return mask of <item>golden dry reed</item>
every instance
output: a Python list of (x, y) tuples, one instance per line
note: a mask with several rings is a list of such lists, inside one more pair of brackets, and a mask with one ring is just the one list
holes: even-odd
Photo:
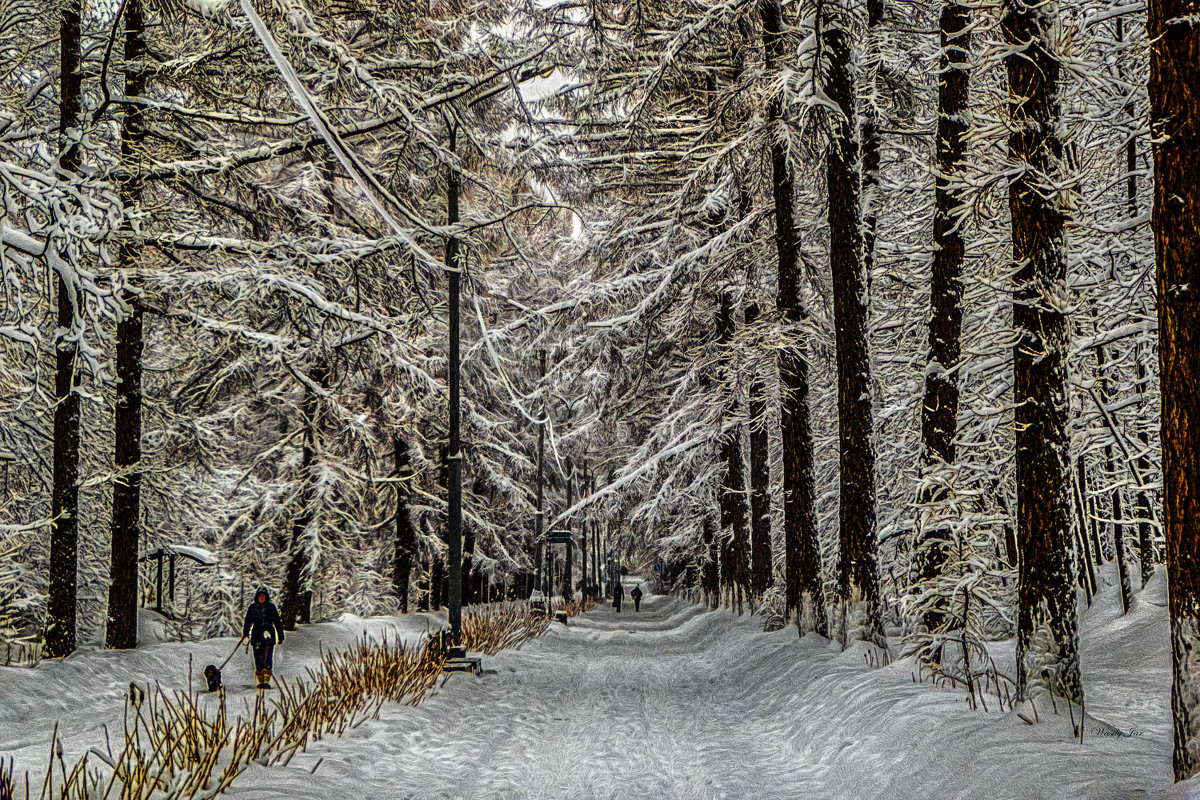
[[(279, 678), (277, 694), (257, 693), (247, 717), (229, 718), (224, 688), (213, 703), (204, 701), (198, 693), (132, 685), (126, 697), (123, 735), (116, 755), (107, 741), (104, 749), (94, 747), (68, 769), (56, 726), (52, 738), (45, 777), (37, 800), (174, 800), (214, 797), (224, 792), (248, 766), (286, 764), (311, 741), (330, 735), (341, 735), (369, 719), (377, 718), (384, 702), (416, 705), (433, 691), (446, 660), (436, 637), (424, 637), (416, 644), (362, 639), (344, 651), (322, 652), (319, 667), (291, 684)], [(524, 604), (485, 608), (463, 614), (463, 643), (468, 649), (490, 655), (545, 634), (553, 617), (530, 611)], [(11, 764), (0, 763), (0, 800), (18, 800), (18, 788), (13, 780)], [(585, 609), (578, 602), (554, 607), (573, 616)], [(22, 800), (34, 800), (26, 773)]]

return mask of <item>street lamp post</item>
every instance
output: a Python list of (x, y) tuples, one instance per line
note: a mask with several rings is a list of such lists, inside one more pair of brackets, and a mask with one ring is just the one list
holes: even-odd
[[(461, 262), (458, 238), (451, 236), (446, 244), (446, 266), (449, 288), (448, 336), (449, 340), (449, 442), (447, 456), (449, 562), (449, 582), (448, 614), (452, 646), (458, 647), (461, 642), (462, 604), (462, 503), (460, 391), (460, 324), (459, 313)], [(452, 225), (459, 221), (459, 176), (456, 165), (451, 164), (449, 169), (448, 190), (448, 223)], [(453, 124), (450, 128), (450, 153), (455, 153), (457, 127)]]

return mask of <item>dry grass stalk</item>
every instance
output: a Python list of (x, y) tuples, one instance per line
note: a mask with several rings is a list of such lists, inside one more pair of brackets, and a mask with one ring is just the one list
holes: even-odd
[[(416, 705), (434, 690), (446, 659), (435, 637), (426, 637), (416, 644), (362, 639), (346, 651), (322, 652), (320, 667), (290, 684), (281, 680), (274, 696), (259, 692), (247, 717), (229, 718), (224, 690), (218, 693), (216, 705), (201, 702), (198, 694), (131, 685), (126, 698), (123, 739), (118, 755), (94, 747), (68, 770), (56, 728), (52, 737), (48, 768), (39, 800), (206, 800), (224, 792), (248, 766), (285, 764), (312, 741), (328, 735), (339, 735), (378, 715), (384, 702)], [(464, 615), (464, 645), (489, 655), (544, 634), (551, 622), (548, 616), (517, 606), (488, 609)], [(0, 763), (0, 800), (18, 800), (10, 764)], [(578, 614), (583, 607), (575, 602), (564, 607), (568, 614)], [(27, 775), (25, 800), (30, 800)], [(98, 763), (108, 766), (107, 777)]]

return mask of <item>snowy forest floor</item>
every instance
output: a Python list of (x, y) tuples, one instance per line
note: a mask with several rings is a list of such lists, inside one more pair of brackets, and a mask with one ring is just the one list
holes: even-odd
[[(1160, 569), (1127, 617), (1119, 616), (1113, 591), (1103, 592), (1081, 620), (1082, 656), (1090, 720), (1082, 744), (1073, 738), (1066, 714), (1029, 726), (1011, 712), (970, 710), (963, 691), (912, 682), (912, 659), (869, 670), (860, 645), (845, 651), (812, 635), (798, 641), (792, 628), (764, 634), (759, 620), (656, 595), (645, 599), (641, 613), (601, 607), (521, 647), (484, 659), (485, 675), (455, 675), (432, 697), (417, 707), (385, 705), (378, 720), (368, 721), (343, 737), (317, 741), (285, 767), (253, 768), (237, 780), (228, 796), (245, 800), (386, 797), (608, 797), (1021, 798), (1200, 798), (1200, 784), (1170, 788), (1169, 666), (1164, 582)], [(185, 686), (190, 653), (195, 684), (205, 663), (224, 660), (233, 639), (185, 644), (153, 644), (128, 654), (92, 650), (34, 669), (0, 668), (0, 756), (15, 756), (17, 772), (42, 772), (54, 723), (59, 721), (69, 759), (105, 741), (101, 723), (119, 732), (123, 698), (130, 681), (157, 680), (165, 689)], [(365, 619), (347, 616), (295, 632), (278, 652), (276, 674), (291, 679), (317, 663), (318, 649), (346, 646), (361, 634), (415, 639), (438, 620), (433, 614)], [(239, 653), (225, 670), (232, 714), (252, 697), (247, 659)]]

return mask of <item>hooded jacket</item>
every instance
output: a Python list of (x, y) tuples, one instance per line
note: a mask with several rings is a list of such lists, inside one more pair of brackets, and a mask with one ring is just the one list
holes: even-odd
[[(283, 643), (285, 637), (280, 616), (276, 607), (270, 600), (270, 595), (266, 588), (259, 588), (255, 593), (255, 598), (248, 608), (243, 628), (243, 637), (249, 636), (252, 643), (261, 642)], [(266, 595), (265, 602), (258, 602), (258, 595)]]

